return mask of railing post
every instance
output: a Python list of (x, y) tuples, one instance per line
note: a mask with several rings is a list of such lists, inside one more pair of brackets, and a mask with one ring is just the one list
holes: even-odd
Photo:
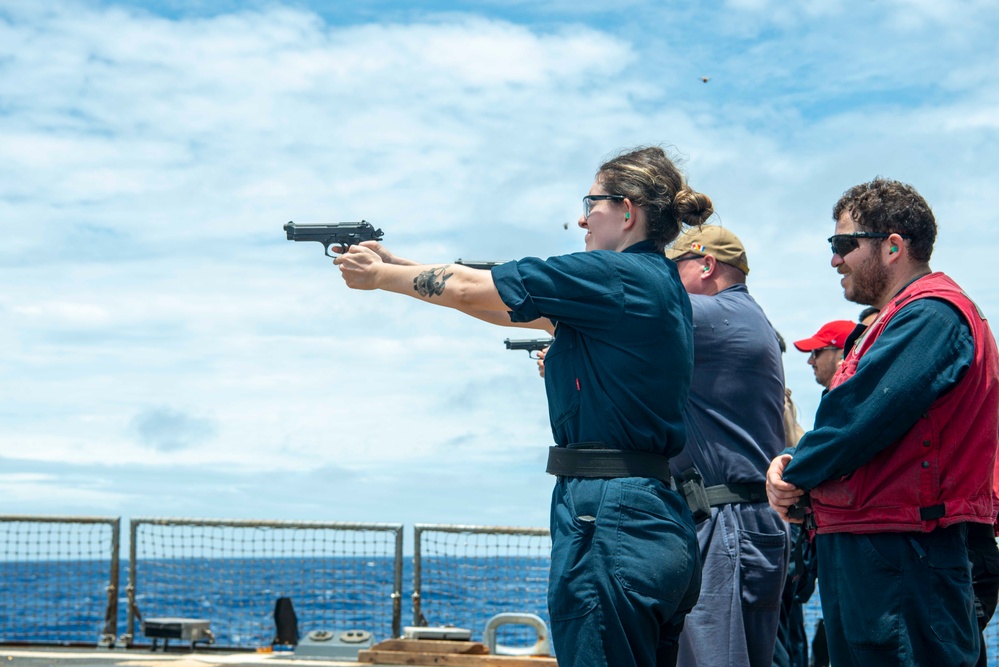
[(397, 638), (402, 636), (401, 625), (402, 581), (403, 573), (403, 527), (401, 524), (396, 531), (395, 555), (394, 562), (394, 581), (393, 602), (392, 625), (393, 636)]
[(126, 633), (124, 637), (124, 642), (126, 646), (131, 646), (134, 640), (135, 634), (135, 612), (137, 608), (136, 596), (137, 568), (137, 534), (140, 521), (130, 520), (129, 568), (128, 583), (126, 591), (127, 595), (127, 612)]
[(108, 596), (103, 634), (99, 641), (99, 645), (111, 647), (115, 644), (117, 635), (117, 626), (120, 568), (120, 533), (121, 517), (116, 517), (111, 525), (112, 532), (111, 555), (111, 562), (107, 592)]
[(421, 565), (421, 544), (423, 524), (414, 524), (414, 550), (413, 573), (413, 583), (412, 604), (413, 616), (412, 623), (415, 627), (421, 625), (422, 614), (421, 607), (421, 580), (422, 576)]

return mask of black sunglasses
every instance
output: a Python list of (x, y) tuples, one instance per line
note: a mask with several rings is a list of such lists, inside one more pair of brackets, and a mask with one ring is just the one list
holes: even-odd
[[(878, 239), (882, 239), (890, 237), (891, 233), (858, 232), (850, 234), (839, 234), (831, 236), (827, 239), (834, 254), (844, 257), (851, 252), (859, 247), (859, 239), (865, 238)], [(898, 234), (901, 238), (909, 240), (912, 236), (905, 234)]]
[(590, 213), (595, 202), (603, 200), (622, 201), (626, 198), (624, 195), (616, 194), (612, 194), (610, 195), (588, 195), (583, 197), (583, 201), (584, 219), (588, 219)]

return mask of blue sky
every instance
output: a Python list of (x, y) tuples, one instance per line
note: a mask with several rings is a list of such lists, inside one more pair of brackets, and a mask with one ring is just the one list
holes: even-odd
[[(33, 2), (0, 2), (0, 504), (0, 513), (462, 523), (545, 526), (552, 480), (542, 472), (551, 438), (542, 383), (526, 354), (504, 350), (503, 338), (524, 336), (391, 294), (350, 292), (318, 246), (289, 243), (283, 223), (370, 220), (385, 231), (385, 244), (402, 256), (428, 261), (546, 256), (581, 250), (580, 201), (602, 159), (622, 148), (651, 143), (673, 146), (693, 186), (713, 197), (718, 221), (742, 236), (751, 260), (750, 290), (788, 341), (810, 336), (825, 320), (855, 318), (861, 307), (845, 302), (828, 258), (832, 205), (846, 188), (880, 174), (913, 183), (933, 206), (941, 228), (932, 266), (956, 277), (989, 316), (999, 312), (994, 263), (999, 205), (999, 75), (995, 74), (999, 12), (993, 3), (904, 0), (810, 3), (751, 0), (723, 2), (503, 2), (451, 3)], [(784, 358), (787, 377), (807, 428), (820, 395), (804, 356), (792, 349)]]

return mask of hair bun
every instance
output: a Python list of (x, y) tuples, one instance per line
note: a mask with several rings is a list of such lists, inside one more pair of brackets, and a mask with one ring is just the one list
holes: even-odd
[(697, 192), (685, 185), (674, 195), (672, 208), (675, 218), (687, 226), (698, 226), (704, 223), (714, 213), (712, 201), (708, 196)]

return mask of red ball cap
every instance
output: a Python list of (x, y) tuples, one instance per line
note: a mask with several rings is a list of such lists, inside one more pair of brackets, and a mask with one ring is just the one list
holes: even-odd
[(848, 336), (856, 326), (854, 322), (847, 320), (836, 320), (825, 324), (812, 337), (797, 341), (793, 343), (798, 350), (804, 352), (810, 352), (817, 349), (828, 347), (835, 347), (843, 349)]

